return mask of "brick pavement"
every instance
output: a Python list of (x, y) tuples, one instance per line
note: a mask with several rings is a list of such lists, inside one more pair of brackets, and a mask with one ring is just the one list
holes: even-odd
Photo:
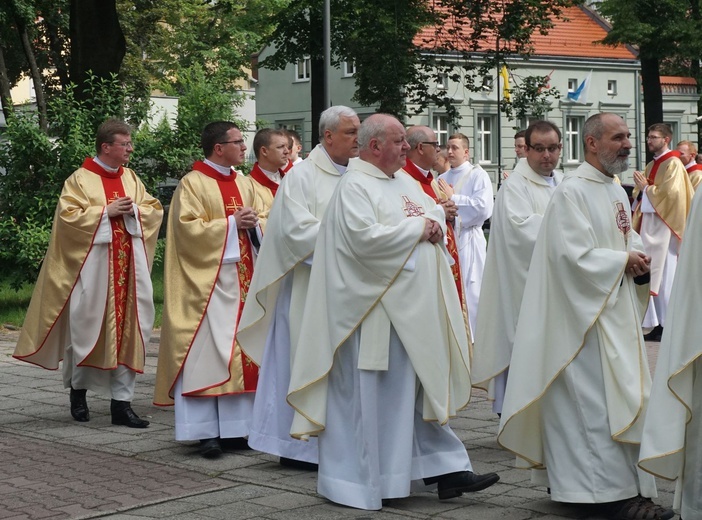
[[(252, 451), (227, 454), (214, 462), (199, 457), (196, 443), (176, 443), (173, 439), (173, 411), (151, 405), (158, 343), (158, 337), (148, 349), (145, 375), (139, 376), (133, 405), (138, 414), (152, 421), (150, 428), (139, 430), (110, 425), (109, 400), (88, 393), (91, 416), (90, 423), (76, 423), (68, 412), (68, 396), (58, 371), (45, 371), (10, 358), (18, 332), (0, 329), (0, 520), (84, 518), (107, 518), (125, 520), (157, 518), (192, 519), (243, 519), (247, 518), (284, 519), (398, 519), (402, 518), (540, 520), (594, 518), (589, 512), (551, 502), (543, 489), (531, 486), (528, 472), (514, 469), (512, 457), (495, 444), (497, 421), (482, 393), (475, 393), (473, 403), (452, 422), (453, 428), (466, 445), (477, 472), (497, 471), (502, 481), (487, 490), (440, 503), (433, 493), (417, 493), (408, 498), (389, 501), (380, 512), (361, 511), (334, 505), (316, 494), (316, 474), (281, 467), (273, 457)], [(673, 485), (659, 481), (659, 503), (671, 505)], [(649, 344), (650, 360), (655, 363), (656, 344)]]

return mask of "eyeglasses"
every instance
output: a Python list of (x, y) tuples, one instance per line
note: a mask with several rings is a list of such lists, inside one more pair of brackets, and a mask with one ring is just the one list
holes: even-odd
[(126, 142), (112, 142), (108, 144), (119, 146), (126, 148), (130, 148), (131, 146), (133, 149), (133, 143), (130, 141)]
[(660, 139), (664, 139), (664, 136), (663, 136), (650, 135), (646, 137), (646, 140), (649, 141)]
[(556, 152), (560, 151), (561, 147), (560, 143), (557, 145), (552, 145), (547, 147), (536, 145), (538, 146), (531, 146), (527, 145), (527, 147), (532, 149), (533, 150), (538, 154), (542, 154), (546, 151), (547, 151), (552, 154), (556, 153)]
[(430, 145), (438, 149), (440, 148), (440, 143), (436, 141), (432, 142), (421, 142), (421, 144), (425, 144)]
[(235, 144), (239, 146), (244, 144), (245, 141), (242, 139), (239, 140), (225, 141), (217, 143), (218, 144), (228, 144), (230, 143)]

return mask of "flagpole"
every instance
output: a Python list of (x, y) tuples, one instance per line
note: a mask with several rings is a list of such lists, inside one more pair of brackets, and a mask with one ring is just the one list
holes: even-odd
[(497, 55), (498, 59), (496, 65), (497, 92), (497, 134), (497, 183), (496, 183), (498, 191), (501, 187), (502, 167), (502, 145), (501, 141), (502, 137), (501, 119), (500, 100), (501, 91), (500, 86), (501, 70), (499, 56), (499, 36), (497, 39)]

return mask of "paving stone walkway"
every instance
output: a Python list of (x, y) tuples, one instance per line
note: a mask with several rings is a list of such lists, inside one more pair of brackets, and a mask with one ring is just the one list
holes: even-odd
[[(178, 443), (173, 440), (173, 410), (151, 405), (158, 345), (157, 335), (148, 349), (145, 375), (139, 376), (133, 406), (139, 415), (151, 421), (151, 427), (141, 430), (111, 425), (108, 399), (88, 393), (92, 421), (79, 424), (70, 417), (67, 392), (63, 387), (60, 371), (46, 371), (11, 358), (18, 333), (0, 328), (0, 520), (69, 519), (106, 518), (125, 520), (168, 518), (181, 520), (212, 519), (239, 520), (253, 518), (289, 520), (344, 519), (413, 519), (546, 520), (598, 518), (589, 511), (551, 502), (543, 488), (532, 487), (528, 472), (514, 469), (512, 457), (496, 445), (495, 438), (498, 422), (483, 394), (476, 391), (472, 404), (450, 423), (465, 444), (477, 472), (497, 471), (502, 481), (487, 490), (446, 501), (439, 501), (434, 493), (417, 493), (408, 498), (389, 501), (379, 513), (339, 507), (316, 494), (316, 474), (279, 466), (275, 457), (252, 451), (228, 453), (215, 462), (198, 456), (196, 443)], [(660, 480), (658, 504), (672, 505), (674, 485)], [(649, 357), (654, 364), (657, 344), (649, 344)]]

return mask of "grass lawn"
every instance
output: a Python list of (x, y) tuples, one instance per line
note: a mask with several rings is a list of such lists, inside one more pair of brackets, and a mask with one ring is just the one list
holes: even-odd
[[(25, 284), (18, 292), (11, 288), (7, 280), (0, 278), (0, 327), (9, 325), (10, 327), (17, 328), (21, 327), (24, 320), (25, 314), (30, 301), (33, 289), (33, 284)], [(154, 266), (152, 274), (152, 278), (156, 311), (154, 327), (160, 329), (163, 303), (163, 264)]]

